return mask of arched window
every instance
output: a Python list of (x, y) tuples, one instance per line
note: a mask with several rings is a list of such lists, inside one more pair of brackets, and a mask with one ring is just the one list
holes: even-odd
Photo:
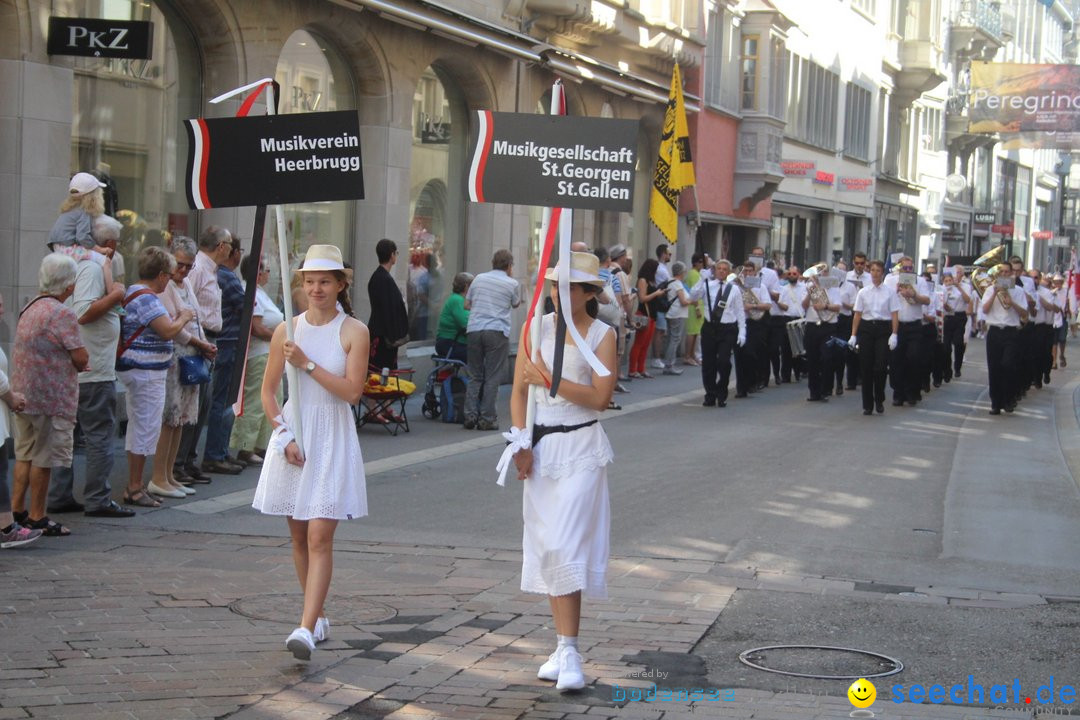
[(85, 57), (71, 58), (74, 80), (70, 172), (87, 171), (96, 173), (106, 184), (106, 211), (125, 224), (118, 250), (125, 259), (125, 277), (131, 282), (136, 276), (134, 257), (144, 245), (165, 245), (170, 233), (195, 234), (194, 217), (187, 205), (184, 176), (185, 166), (182, 121), (200, 114), (201, 91), (200, 62), (192, 35), (167, 4), (156, 2), (98, 2), (84, 0), (65, 4), (71, 17), (149, 21), (154, 25), (152, 56), (148, 61)]
[(421, 76), (414, 94), (412, 151), (411, 156), (409, 262), (406, 299), (409, 313), (411, 341), (433, 339), (442, 305), (450, 290), (454, 275), (462, 269), (464, 254), (462, 209), (464, 205), (462, 174), (468, 132), (465, 101), (463, 95), (447, 74), (434, 65), (428, 67)]
[[(355, 99), (347, 66), (326, 40), (302, 28), (290, 35), (281, 51), (275, 72), (281, 95), (279, 109), (281, 114), (355, 109)], [(291, 254), (297, 264), (312, 244), (330, 244), (340, 248), (345, 259), (352, 256), (352, 246), (355, 204), (351, 202), (327, 201), (285, 205), (286, 228)]]

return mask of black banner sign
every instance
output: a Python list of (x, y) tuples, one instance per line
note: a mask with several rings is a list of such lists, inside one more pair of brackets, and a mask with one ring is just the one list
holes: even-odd
[(638, 121), (598, 118), (478, 111), (478, 120), (471, 134), (471, 158), (468, 188), (471, 201), (619, 211), (632, 211), (638, 128)]
[(333, 112), (213, 119), (198, 118), (185, 121), (188, 137), (187, 192), (189, 204), (193, 209), (359, 199), (364, 197), (358, 115), (354, 111)]
[(49, 20), (47, 44), (47, 54), (60, 55), (131, 59), (151, 59), (152, 50), (153, 24), (147, 21), (131, 21), (82, 18), (68, 18), (52, 16)]

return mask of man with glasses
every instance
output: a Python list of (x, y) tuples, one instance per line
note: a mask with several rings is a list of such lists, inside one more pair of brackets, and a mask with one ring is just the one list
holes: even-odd
[[(199, 307), (199, 319), (206, 337), (211, 342), (215, 342), (222, 328), (221, 291), (217, 275), (218, 265), (226, 261), (232, 251), (232, 233), (227, 229), (216, 226), (210, 226), (201, 233), (198, 241), (199, 249), (187, 278), (194, 290)], [(178, 482), (209, 483), (211, 479), (197, 466), (197, 446), (199, 437), (206, 426), (211, 403), (212, 389), (210, 383), (200, 386), (198, 423), (184, 426), (173, 475)], [(243, 467), (232, 465), (229, 469), (222, 468), (218, 471), (237, 475)]]

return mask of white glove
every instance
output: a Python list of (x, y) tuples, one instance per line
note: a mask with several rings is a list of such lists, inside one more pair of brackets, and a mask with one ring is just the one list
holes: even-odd
[(742, 331), (740, 331), (737, 337), (737, 346), (742, 347), (746, 344), (746, 335), (745, 330)]
[(898, 334), (894, 333), (889, 336), (888, 342), (888, 346), (890, 350), (895, 350), (898, 345)]
[(847, 343), (851, 350), (855, 350), (857, 345), (857, 339), (855, 335), (852, 335), (849, 339)]

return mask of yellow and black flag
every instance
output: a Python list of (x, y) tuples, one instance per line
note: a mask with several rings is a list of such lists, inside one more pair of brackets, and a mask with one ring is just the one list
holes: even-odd
[(682, 190), (695, 184), (688, 127), (685, 110), (680, 71), (677, 63), (674, 68), (651, 192), (649, 213), (650, 219), (670, 243), (677, 242), (678, 226), (678, 207), (679, 195)]

